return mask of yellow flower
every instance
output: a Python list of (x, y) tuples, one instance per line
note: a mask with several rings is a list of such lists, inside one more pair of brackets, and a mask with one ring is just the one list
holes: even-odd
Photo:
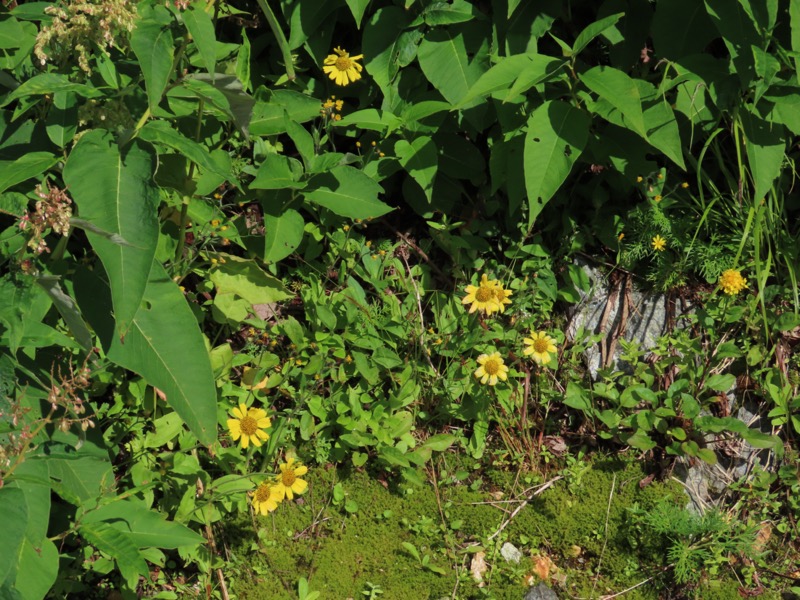
[(252, 391), (258, 391), (266, 388), (268, 383), (268, 377), (264, 376), (260, 381), (256, 381), (256, 376), (260, 370), (252, 367), (244, 367), (242, 374), (241, 382), (246, 386), (246, 388)]
[(260, 447), (263, 441), (268, 439), (269, 435), (263, 430), (271, 427), (271, 421), (266, 415), (268, 414), (263, 409), (255, 408), (249, 408), (242, 402), (238, 407), (233, 408), (231, 412), (235, 418), (227, 420), (227, 426), (231, 433), (232, 439), (235, 441), (241, 437), (241, 448), (246, 449), (251, 441), (255, 446)]
[(746, 288), (747, 284), (746, 280), (739, 271), (732, 269), (728, 269), (721, 274), (719, 281), (719, 285), (726, 294), (730, 295), (734, 295)]
[(643, 177), (638, 175), (636, 179), (637, 183), (641, 183), (643, 181)]
[(499, 352), (495, 352), (491, 354), (482, 354), (477, 359), (479, 366), (474, 373), (475, 377), (480, 379), (481, 383), (493, 386), (500, 380), (505, 381), (509, 370), (505, 364)]
[(307, 490), (308, 486), (307, 482), (299, 478), (301, 476), (307, 473), (307, 467), (299, 464), (295, 465), (295, 458), (288, 458), (286, 463), (279, 466), (281, 472), (274, 486), (277, 495), (278, 494), (282, 500), (284, 496), (289, 500), (293, 499), (293, 494), (302, 494)]
[(530, 355), (537, 364), (542, 365), (548, 364), (551, 359), (551, 354), (557, 354), (557, 349), (554, 339), (544, 332), (535, 332), (528, 338), (523, 338), (523, 343), (528, 346), (522, 351), (524, 355), (528, 356)]
[(503, 313), (505, 309), (505, 305), (511, 304), (511, 300), (509, 298), (512, 294), (511, 290), (504, 289), (500, 283), (496, 281), (495, 284), (496, 284), (493, 291), (495, 298), (498, 304), (498, 311)]
[(462, 304), (471, 304), (469, 312), (470, 314), (476, 311), (484, 312), (488, 315), (500, 310), (501, 304), (498, 300), (495, 290), (498, 282), (488, 280), (487, 274), (483, 274), (480, 282), (478, 286), (471, 285), (467, 285), (465, 289), (467, 294), (462, 300)]
[(270, 480), (265, 480), (257, 488), (253, 496), (252, 502), (255, 512), (265, 516), (270, 512), (274, 511), (283, 498), (279, 493), (274, 481)]
[(654, 197), (654, 201), (657, 203), (661, 201), (662, 200), (662, 196), (659, 194)]
[(666, 247), (666, 240), (662, 237), (660, 235), (656, 235), (652, 240), (652, 247), (654, 250), (659, 252), (664, 250)]
[(337, 85), (344, 86), (361, 78), (361, 73), (363, 66), (356, 61), (363, 58), (363, 54), (351, 57), (348, 52), (336, 46), (333, 51), (334, 53), (327, 56), (324, 60), (323, 70)]
[(683, 182), (681, 185), (682, 188), (685, 189), (689, 187), (689, 183), (687, 182)]

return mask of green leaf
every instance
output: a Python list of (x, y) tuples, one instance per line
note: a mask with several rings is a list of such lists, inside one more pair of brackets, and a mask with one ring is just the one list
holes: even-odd
[(218, 73), (214, 75), (200, 72), (191, 74), (183, 79), (181, 87), (199, 97), (204, 99), (207, 103), (228, 115), (246, 139), (250, 134), (250, 126), (256, 102), (254, 98), (246, 93), (244, 84), (237, 76)]
[(285, 111), (284, 116), (286, 121), (285, 126), (287, 134), (294, 144), (303, 161), (306, 168), (308, 170), (315, 156), (315, 145), (312, 135), (300, 124), (292, 120)]
[(166, 549), (174, 549), (184, 546), (195, 546), (205, 543), (205, 538), (180, 523), (169, 521), (161, 514), (146, 507), (140, 501), (123, 499), (111, 502), (84, 514), (80, 521), (82, 524), (105, 523), (125, 534), (137, 548), (155, 547)]
[(563, 183), (585, 147), (589, 132), (590, 120), (587, 114), (564, 102), (558, 101), (549, 101), (538, 108), (529, 116), (524, 151), (525, 181), (529, 203), (529, 227), (533, 224), (537, 216)]
[(685, 164), (683, 159), (680, 133), (674, 113), (671, 107), (664, 99), (658, 98), (649, 105), (643, 112), (644, 123), (647, 131), (647, 141), (654, 147), (659, 150), (685, 171)]
[(188, 30), (191, 35), (201, 57), (203, 64), (208, 72), (214, 78), (216, 67), (216, 39), (214, 25), (210, 15), (204, 9), (204, 5), (200, 4), (191, 4), (188, 9), (183, 11), (181, 15)]
[(535, 65), (541, 66), (543, 72), (554, 63), (558, 64), (562, 62), (547, 56), (535, 54), (519, 54), (499, 59), (501, 60), (480, 76), (455, 108), (467, 103), (478, 97), (483, 97), (499, 91), (509, 89), (512, 83), (519, 77), (521, 72)]
[(169, 11), (161, 5), (154, 5), (153, 7), (140, 12), (140, 18), (130, 37), (130, 45), (137, 58), (144, 77), (149, 105), (151, 110), (156, 110), (172, 74), (174, 49), (173, 37), (169, 26), (172, 20)]
[(580, 79), (589, 89), (622, 113), (624, 126), (630, 129), (646, 139), (647, 135), (645, 127), (640, 94), (636, 82), (629, 76), (620, 70), (604, 66), (597, 66), (581, 74)]
[[(421, 43), (418, 52), (419, 63), (425, 76), (447, 101), (454, 105), (458, 104), (466, 96), (470, 89), (480, 78), (484, 71), (483, 65), (476, 59), (470, 60), (467, 53), (463, 32), (456, 33), (448, 29), (436, 29), (431, 31)], [(478, 103), (473, 101), (473, 103), (465, 103), (463, 107), (467, 108)]]
[(265, 236), (264, 262), (278, 262), (295, 251), (302, 241), (304, 233), (305, 224), (302, 215), (293, 209), (288, 209), (276, 217), (266, 212), (264, 216)]
[(651, 439), (643, 430), (639, 429), (627, 437), (623, 436), (624, 442), (633, 447), (643, 451), (647, 451), (657, 446), (656, 442)]
[(104, 491), (112, 488), (114, 484), (112, 465), (107, 459), (87, 454), (80, 451), (61, 451), (53, 450), (45, 456), (37, 455), (34, 460), (46, 462), (54, 491), (65, 500), (74, 505), (78, 506), (101, 495)]
[(109, 524), (102, 523), (86, 523), (79, 526), (78, 531), (87, 541), (101, 551), (109, 555), (115, 560), (122, 575), (130, 589), (135, 589), (140, 576), (146, 576), (149, 572), (147, 564), (136, 546), (130, 538), (120, 531)]
[(731, 374), (713, 374), (705, 382), (706, 387), (718, 392), (724, 393), (729, 391), (732, 388), (736, 381), (736, 377)]
[(251, 304), (265, 304), (277, 302), (294, 297), (278, 279), (266, 273), (252, 260), (226, 255), (224, 264), (220, 264), (210, 273), (209, 278), (216, 287), (218, 297), (228, 295), (237, 295), (246, 300)]
[(83, 97), (92, 98), (102, 96), (102, 92), (84, 84), (75, 83), (71, 82), (67, 76), (53, 73), (43, 73), (34, 76), (24, 82), (6, 97), (0, 106), (5, 106), (15, 100), (30, 96), (54, 94), (58, 92), (73, 92)]
[(403, 139), (396, 141), (394, 149), (401, 165), (421, 187), (429, 203), (432, 201), (433, 186), (438, 168), (438, 153), (436, 145), (430, 137), (422, 136), (416, 138), (410, 143)]
[(411, 20), (407, 12), (396, 6), (389, 6), (380, 9), (373, 14), (364, 30), (362, 43), (364, 56), (364, 62), (367, 73), (386, 95), (389, 93), (389, 87), (400, 69), (398, 61), (401, 48), (401, 36), (405, 40), (403, 46), (414, 40), (407, 36), (403, 36), (403, 32)]
[(181, 291), (158, 262), (153, 262), (146, 285), (141, 308), (133, 320), (123, 342), (118, 336), (111, 335), (104, 281), (100, 277), (81, 270), (75, 276), (75, 292), (80, 306), (98, 334), (109, 359), (119, 365), (141, 375), (151, 385), (161, 390), (166, 396), (167, 402), (180, 416), (202, 444), (210, 446), (216, 439), (216, 392), (208, 352), (196, 319)]
[(716, 35), (711, 21), (702, 2), (695, 0), (671, 0), (667, 2), (658, 2), (655, 6), (655, 13), (651, 27), (654, 49), (659, 56), (664, 56), (671, 60), (678, 60), (685, 56), (701, 53)]
[(66, 147), (69, 142), (71, 142), (77, 130), (78, 120), (77, 98), (75, 94), (70, 92), (58, 92), (53, 95), (53, 103), (48, 113), (46, 125), (46, 131), (49, 138), (54, 144), (60, 148)]
[(378, 217), (392, 211), (391, 207), (378, 200), (378, 195), (383, 192), (383, 188), (369, 177), (357, 169), (347, 166), (340, 166), (332, 168), (328, 173), (316, 175), (310, 180), (308, 188), (303, 193), (307, 200), (324, 207), (339, 215), (353, 219), (358, 218), (362, 219)]
[(434, 1), (425, 8), (417, 19), (411, 24), (414, 26), (424, 23), (430, 26), (444, 25), (460, 23), (470, 21), (479, 13), (474, 6), (465, 0), (452, 0), (452, 2), (442, 1)]
[(249, 128), (250, 134), (267, 136), (285, 132), (286, 119), (284, 113), (288, 113), (290, 120), (300, 123), (304, 123), (320, 116), (321, 104), (319, 100), (304, 94), (290, 90), (276, 90), (271, 93), (268, 101), (258, 100), (255, 104), (252, 111), (252, 117)]
[(537, 85), (557, 75), (567, 63), (565, 61), (542, 55), (537, 55), (531, 58), (530, 63), (522, 69), (518, 76), (505, 97), (504, 102), (509, 102), (516, 96), (527, 91)]
[(223, 170), (213, 158), (206, 147), (186, 137), (171, 126), (168, 122), (152, 120), (139, 130), (139, 138), (150, 143), (163, 145), (175, 150), (204, 169), (229, 181), (235, 179), (231, 172)]
[(741, 110), (740, 115), (742, 127), (744, 132), (746, 152), (754, 187), (753, 198), (759, 201), (764, 198), (774, 182), (780, 174), (786, 149), (783, 127), (767, 122), (749, 110)]
[(795, 71), (799, 79), (800, 77), (800, 3), (790, 2), (789, 5), (789, 10), (791, 37), (791, 47), (795, 54), (794, 59)]
[(0, 537), (0, 582), (5, 581), (8, 576), (16, 572), (18, 558), (25, 536), (28, 523), (28, 512), (24, 493), (19, 489), (5, 487), (0, 489), (0, 523), (3, 533)]
[(334, 127), (342, 127), (353, 126), (364, 129), (380, 132), (386, 135), (398, 129), (402, 121), (395, 115), (388, 111), (370, 108), (353, 112), (345, 116), (339, 121), (334, 122)]
[(27, 539), (23, 542), (17, 571), (18, 575), (14, 587), (21, 600), (42, 600), (55, 582), (59, 566), (59, 553), (54, 543), (44, 537), (36, 544)]
[(153, 182), (156, 160), (153, 152), (140, 141), (134, 140), (123, 149), (118, 146), (108, 131), (94, 130), (81, 137), (68, 158), (63, 175), (83, 218), (107, 233), (119, 235), (131, 245), (119, 245), (104, 236), (87, 231), (86, 234), (108, 273), (118, 334), (124, 337), (139, 307), (144, 294), (156, 249), (159, 231), (156, 209), (160, 200), (160, 192)]
[(755, 24), (739, 2), (731, 2), (727, 0), (704, 0), (707, 12), (723, 39), (740, 80), (742, 89), (747, 89), (754, 76), (754, 58), (750, 48), (761, 45), (761, 38), (756, 28)]
[(346, 2), (351, 11), (356, 23), (356, 28), (359, 29), (361, 28), (361, 23), (366, 9), (369, 4), (370, 0), (346, 0)]
[(76, 305), (72, 298), (62, 289), (59, 283), (60, 277), (55, 276), (43, 275), (35, 278), (36, 282), (45, 290), (50, 297), (64, 321), (71, 331), (76, 340), (87, 352), (92, 350), (93, 345), (93, 338)]
[(0, 194), (0, 212), (9, 215), (17, 217), (22, 217), (27, 213), (28, 199), (25, 195), (18, 192), (8, 192), (10, 193)]
[(256, 178), (248, 185), (252, 189), (259, 189), (276, 190), (289, 188), (294, 189), (302, 189), (307, 185), (300, 180), (303, 174), (303, 168), (298, 160), (278, 154), (268, 154), (256, 173)]
[(59, 161), (59, 157), (47, 152), (31, 152), (23, 154), (19, 159), (13, 161), (0, 161), (0, 193), (4, 192), (15, 185), (34, 177), (39, 177)]
[(290, 35), (288, 41), (291, 50), (295, 50), (304, 44), (313, 34), (317, 32), (330, 13), (338, 7), (338, 2), (321, 2), (317, 0), (296, 0), (289, 5), (287, 17), (290, 27)]
[(591, 24), (581, 31), (574, 43), (572, 47), (572, 54), (576, 55), (583, 51), (590, 42), (605, 31), (613, 26), (623, 17), (625, 13), (622, 12), (610, 15)]

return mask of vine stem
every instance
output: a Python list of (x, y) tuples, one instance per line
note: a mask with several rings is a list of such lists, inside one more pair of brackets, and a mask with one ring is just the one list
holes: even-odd
[(281, 51), (288, 80), (293, 81), (296, 77), (294, 69), (292, 55), (286, 38), (271, 8), (266, 0), (256, 0), (263, 12), (272, 31), (275, 36)]

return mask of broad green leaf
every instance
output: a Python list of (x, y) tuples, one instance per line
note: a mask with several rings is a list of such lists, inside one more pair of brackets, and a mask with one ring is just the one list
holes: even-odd
[(363, 129), (375, 131), (388, 135), (397, 129), (401, 123), (401, 119), (388, 111), (368, 108), (345, 115), (340, 121), (333, 122), (335, 127), (344, 127), (353, 126)]
[(258, 168), (255, 179), (248, 185), (252, 189), (276, 190), (289, 188), (294, 189), (303, 189), (306, 184), (302, 182), (303, 168), (299, 161), (293, 158), (276, 154), (269, 154)]
[(16, 571), (18, 558), (25, 536), (28, 523), (28, 512), (24, 494), (20, 489), (7, 487), (0, 488), (0, 523), (3, 533), (0, 537), (0, 582), (5, 581), (8, 576)]
[(308, 187), (303, 193), (307, 200), (324, 207), (341, 216), (362, 219), (378, 217), (390, 212), (392, 208), (378, 200), (378, 195), (383, 192), (383, 188), (369, 177), (357, 169), (347, 166), (336, 166), (327, 173), (316, 175), (310, 180)]
[(237, 53), (236, 66), (236, 77), (242, 84), (244, 91), (252, 90), (251, 77), (251, 45), (245, 28), (243, 28), (241, 36), (243, 41)]
[(791, 38), (791, 47), (795, 54), (794, 58), (795, 70), (798, 78), (800, 78), (800, 3), (794, 2), (789, 2), (789, 11)]
[(736, 381), (736, 377), (731, 374), (714, 374), (707, 379), (705, 383), (706, 387), (718, 392), (725, 393), (729, 391), (732, 388)]
[(478, 97), (483, 97), (498, 91), (508, 89), (519, 76), (521, 71), (528, 67), (536, 59), (555, 60), (541, 55), (529, 54), (519, 54), (503, 58), (484, 73), (480, 77), (461, 100), (458, 106), (465, 104)]
[(572, 47), (572, 54), (576, 55), (583, 51), (590, 42), (605, 31), (613, 26), (626, 14), (621, 12), (606, 17), (595, 22), (583, 29), (576, 39)]
[(758, 201), (764, 198), (775, 180), (780, 174), (784, 158), (786, 147), (783, 127), (767, 122), (748, 110), (742, 110), (740, 114), (742, 128), (744, 132), (746, 153), (754, 188), (753, 197)]
[(284, 112), (284, 117), (286, 121), (285, 125), (287, 134), (294, 144), (303, 161), (307, 171), (315, 158), (315, 144), (312, 135), (301, 125), (290, 118), (288, 113)]
[(723, 39), (740, 80), (742, 89), (747, 88), (754, 77), (754, 60), (751, 46), (760, 46), (762, 42), (757, 30), (755, 24), (739, 2), (731, 2), (727, 0), (705, 0), (705, 5), (709, 16)]
[(524, 67), (510, 88), (505, 98), (504, 102), (508, 102), (517, 95), (525, 92), (537, 85), (553, 77), (555, 78), (567, 62), (543, 55), (536, 55), (531, 58), (530, 64)]
[(438, 168), (438, 153), (436, 145), (430, 137), (422, 136), (416, 138), (410, 143), (405, 140), (398, 140), (395, 144), (395, 153), (401, 165), (408, 173), (421, 187), (429, 203), (432, 199), (433, 186)]
[(153, 262), (141, 308), (137, 314), (123, 342), (115, 336), (109, 343), (107, 337), (104, 342), (110, 360), (143, 376), (149, 384), (159, 389), (166, 395), (167, 403), (178, 413), (201, 444), (210, 445), (216, 440), (216, 393), (208, 352), (196, 319), (181, 291), (158, 262)]
[(25, 195), (18, 192), (7, 192), (9, 193), (0, 194), (0, 213), (17, 217), (21, 217), (26, 214), (28, 205), (28, 199)]
[(585, 147), (589, 132), (590, 120), (587, 114), (562, 101), (550, 101), (537, 108), (529, 117), (524, 150), (525, 180), (529, 205), (529, 226), (531, 226), (545, 205), (553, 196), (569, 174), (573, 166)]
[(412, 24), (412, 26), (417, 26), (424, 23), (430, 26), (446, 25), (460, 23), (470, 21), (479, 13), (473, 5), (465, 0), (451, 0), (449, 1), (435, 1), (426, 6), (420, 15)]
[(235, 179), (232, 174), (220, 168), (219, 164), (214, 160), (206, 147), (188, 138), (164, 121), (151, 120), (139, 130), (139, 138), (150, 143), (163, 145), (178, 152), (204, 169), (228, 180)]
[(259, 100), (254, 104), (249, 130), (251, 135), (273, 135), (285, 132), (285, 113), (288, 113), (290, 119), (298, 123), (304, 123), (320, 116), (321, 104), (319, 100), (304, 94), (290, 90), (278, 90), (271, 93), (268, 101)]
[(46, 462), (54, 491), (66, 501), (77, 506), (96, 498), (104, 492), (113, 488), (114, 482), (111, 462), (106, 459), (80, 452), (73, 451), (69, 452), (55, 450), (46, 455), (37, 455), (34, 460)]
[(136, 56), (144, 77), (149, 105), (151, 110), (156, 110), (172, 74), (174, 49), (173, 37), (169, 26), (172, 20), (169, 11), (161, 5), (155, 5), (151, 8), (140, 11), (140, 18), (130, 37), (130, 45)]
[(781, 69), (781, 65), (777, 58), (758, 47), (754, 46), (750, 48), (753, 52), (755, 73), (757, 80), (755, 86), (755, 91), (753, 103), (757, 105), (759, 100), (769, 88), (776, 80), (777, 75)]
[(380, 9), (373, 14), (364, 28), (362, 45), (363, 49), (365, 69), (371, 78), (381, 89), (385, 95), (389, 93), (389, 87), (400, 69), (398, 64), (400, 40), (404, 30), (411, 21), (410, 15), (399, 7), (389, 6)]
[(61, 159), (48, 152), (30, 152), (24, 154), (18, 159), (14, 161), (0, 161), (0, 193), (4, 192), (14, 186), (31, 178), (41, 176)]
[(680, 133), (673, 110), (665, 100), (659, 98), (651, 103), (643, 112), (644, 123), (647, 130), (647, 141), (669, 158), (677, 165), (685, 170), (685, 164), (683, 159)]
[(251, 304), (266, 304), (273, 303), (288, 299), (293, 296), (278, 279), (268, 274), (259, 267), (255, 261), (228, 255), (224, 255), (225, 262), (220, 264), (210, 273), (209, 278), (216, 287), (218, 297), (228, 295), (237, 295), (244, 299)]
[[(419, 46), (418, 55), (420, 66), (427, 79), (444, 97), (450, 104), (457, 104), (466, 96), (470, 89), (479, 79), (485, 70), (483, 66), (475, 57), (471, 60), (467, 53), (463, 33), (447, 29), (435, 29), (428, 33)], [(465, 103), (464, 108), (477, 104), (474, 100), (472, 103)]]
[(87, 231), (86, 235), (103, 264), (109, 277), (118, 335), (125, 335), (144, 295), (158, 240), (157, 207), (160, 201), (160, 192), (153, 182), (156, 161), (153, 151), (141, 141), (135, 140), (121, 149), (108, 131), (93, 130), (81, 138), (69, 156), (63, 175), (82, 218), (104, 231), (121, 236), (129, 245), (118, 245), (106, 237)]
[(53, 73), (44, 73), (34, 76), (24, 82), (6, 97), (0, 106), (5, 106), (15, 100), (31, 96), (53, 94), (60, 92), (73, 92), (83, 97), (90, 98), (101, 96), (103, 93), (94, 88), (84, 84), (75, 83), (71, 82), (67, 76)]
[(13, 587), (22, 600), (42, 600), (48, 592), (55, 581), (59, 568), (59, 553), (54, 543), (48, 539), (42, 538), (38, 543), (32, 543), (28, 538), (23, 542), (20, 554), (16, 581)]
[(463, 136), (449, 133), (439, 133), (433, 138), (438, 148), (439, 168), (442, 173), (454, 179), (470, 180), (474, 183), (478, 184), (484, 181), (486, 176), (486, 166), (484, 158), (477, 145)]
[(46, 125), (46, 131), (48, 136), (53, 143), (60, 148), (64, 148), (73, 138), (77, 130), (78, 121), (77, 98), (75, 94), (71, 92), (58, 92), (53, 95), (53, 103), (48, 113)]
[(110, 524), (102, 522), (98, 523), (89, 523), (81, 524), (78, 529), (79, 533), (91, 544), (114, 559), (129, 588), (135, 589), (140, 576), (146, 576), (149, 572), (147, 564), (136, 546), (130, 538)]
[(264, 216), (265, 238), (264, 262), (278, 262), (295, 251), (302, 241), (304, 233), (304, 221), (300, 213), (292, 209), (288, 209), (276, 217), (266, 212)]
[(250, 134), (250, 125), (256, 102), (254, 98), (246, 93), (244, 84), (237, 76), (219, 73), (213, 75), (206, 73), (193, 73), (183, 79), (181, 86), (207, 101), (210, 105), (228, 114), (246, 139)]
[(331, 12), (338, 8), (338, 2), (321, 2), (317, 0), (296, 0), (289, 5), (286, 19), (289, 23), (290, 31), (288, 42), (291, 50), (295, 50), (302, 46), (307, 40), (315, 34)]
[(370, 0), (346, 0), (347, 5), (348, 5), (355, 20), (357, 29), (361, 29), (361, 23), (366, 9), (370, 2)]
[(36, 277), (36, 281), (48, 294), (78, 343), (87, 351), (91, 351), (93, 344), (93, 338), (74, 301), (68, 294), (64, 292), (59, 283), (60, 277), (46, 275)]
[(213, 80), (216, 68), (216, 38), (213, 23), (211, 17), (204, 9), (204, 4), (191, 4), (189, 8), (181, 13), (185, 24), (194, 41), (202, 60), (203, 64)]
[(644, 123), (640, 93), (635, 81), (629, 76), (620, 70), (604, 66), (597, 66), (581, 74), (580, 79), (590, 90), (619, 110), (623, 117), (623, 122), (625, 126), (645, 138), (647, 134)]
[(507, 15), (507, 17), (509, 20), (516, 9), (520, 4), (523, 0), (508, 0)]
[(31, 543), (37, 544), (47, 536), (50, 518), (51, 500), (52, 491), (48, 467), (46, 461), (38, 460), (26, 460), (16, 468), (11, 478), (6, 480), (5, 488), (19, 489), (23, 491), (28, 519), (28, 523), (25, 535)]
[(184, 546), (194, 546), (205, 543), (205, 538), (180, 523), (169, 521), (162, 515), (144, 506), (140, 501), (123, 499), (113, 501), (98, 508), (85, 513), (79, 521), (83, 524), (96, 524), (105, 523), (120, 531), (138, 548), (154, 547), (168, 549), (174, 549)]

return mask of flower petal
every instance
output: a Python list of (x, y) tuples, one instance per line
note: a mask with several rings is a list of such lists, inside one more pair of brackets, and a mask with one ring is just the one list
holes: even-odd
[(293, 483), (291, 487), (292, 491), (296, 494), (303, 494), (307, 490), (308, 486), (307, 482), (301, 479), (296, 479), (294, 483)]

